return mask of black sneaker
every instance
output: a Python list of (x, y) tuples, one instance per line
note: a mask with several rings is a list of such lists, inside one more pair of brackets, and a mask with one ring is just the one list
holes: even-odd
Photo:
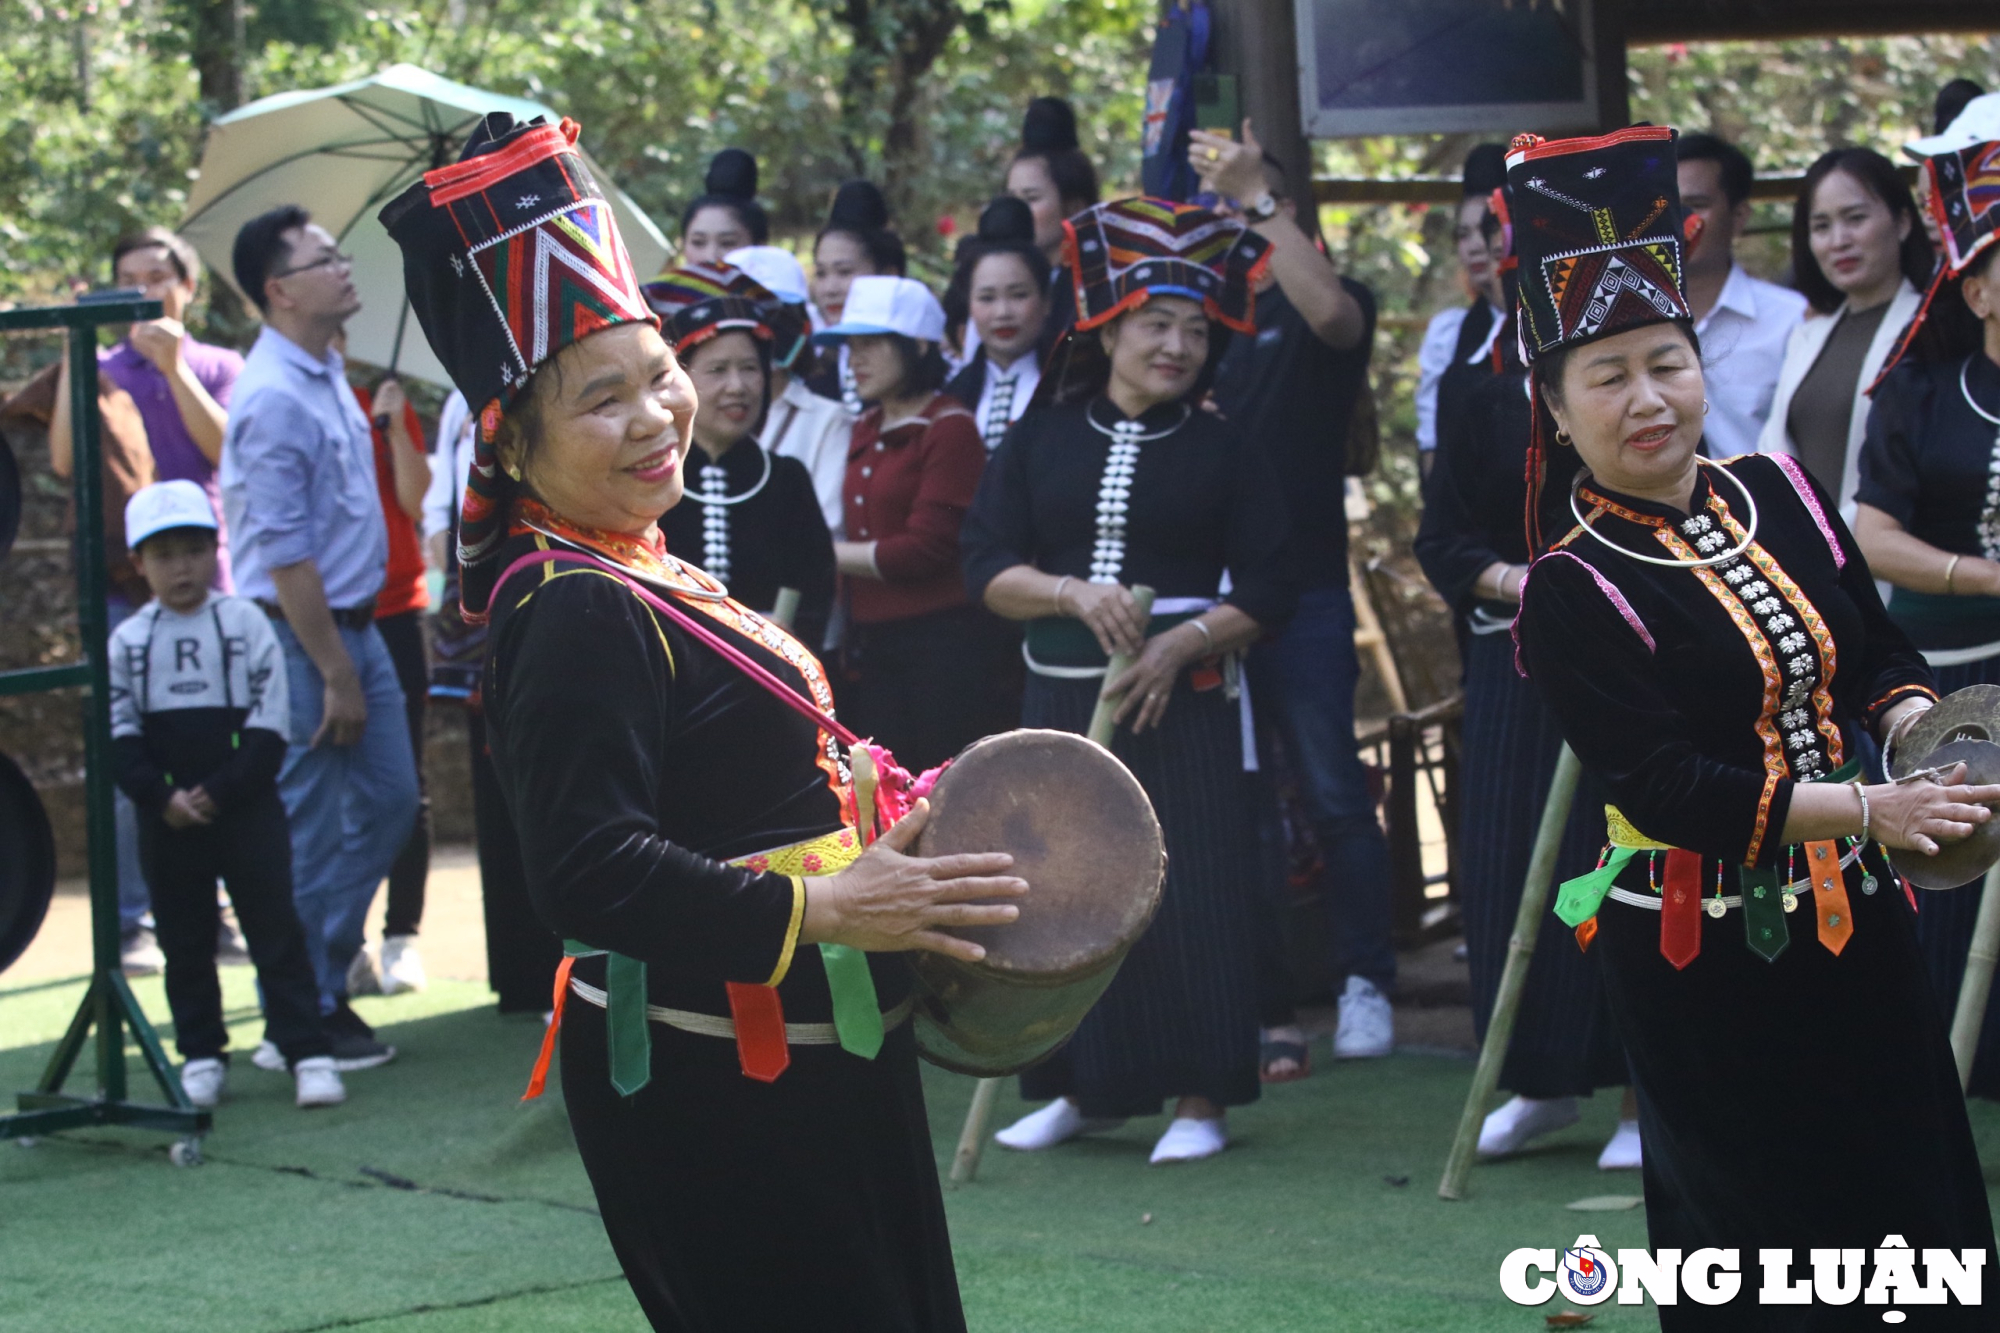
[(346, 997), (342, 996), (337, 1001), (335, 1010), (323, 1019), (323, 1025), (330, 1035), (350, 1035), (372, 1040), (375, 1035), (374, 1029), (353, 1010)]
[(396, 1048), (377, 1041), (371, 1036), (361, 1036), (346, 1032), (333, 1032), (331, 1036), (331, 1055), (337, 1072), (346, 1073), (378, 1067), (392, 1061), (397, 1053)]

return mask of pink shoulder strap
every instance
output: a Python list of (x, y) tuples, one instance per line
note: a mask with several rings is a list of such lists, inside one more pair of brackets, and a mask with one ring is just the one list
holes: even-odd
[(812, 721), (852, 748), (863, 744), (860, 738), (797, 691), (777, 679), (773, 674), (687, 613), (658, 596), (609, 563), (584, 554), (558, 551), (536, 551), (523, 555), (506, 568), (495, 582), (491, 605), (497, 602), (500, 588), (517, 572), (532, 566), (556, 563), (580, 564), (598, 570), (618, 579), (636, 596), (715, 651), (790, 708)]

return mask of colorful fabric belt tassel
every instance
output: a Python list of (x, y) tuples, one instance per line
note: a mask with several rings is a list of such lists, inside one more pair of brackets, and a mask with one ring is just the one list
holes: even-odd
[(546, 1028), (541, 1046), (527, 1087), (521, 1099), (525, 1101), (535, 1099), (542, 1095), (563, 1019), (574, 960), (574, 955), (566, 954), (561, 960), (555, 975), (551, 1019)]
[(1785, 916), (1780, 876), (1774, 868), (1746, 868), (1740, 872), (1746, 939), (1751, 951), (1768, 961), (1774, 961), (1789, 945), (1789, 931)]
[(884, 1039), (883, 1017), (866, 954), (848, 946), (821, 943), (820, 950), (830, 992), (834, 1024), (841, 1049), (865, 1059), (874, 1059), (881, 1049)]
[(789, 1051), (780, 995), (776, 987), (727, 981), (725, 985), (735, 1027), (740, 1067), (746, 1077), (768, 1083), (774, 1082), (789, 1066)]
[(1683, 969), (1698, 956), (1701, 946), (1701, 857), (1696, 853), (1678, 848), (1667, 851), (1662, 897), (1660, 948), (1663, 957), (1677, 969)]
[(1808, 842), (1805, 846), (1817, 918), (1817, 935), (1820, 943), (1830, 952), (1838, 957), (1853, 933), (1852, 917), (1837, 841)]
[(633, 1096), (651, 1082), (650, 1041), (647, 1013), (647, 965), (642, 961), (612, 952), (606, 958), (607, 1020), (607, 1047), (611, 1082), (620, 1095)]

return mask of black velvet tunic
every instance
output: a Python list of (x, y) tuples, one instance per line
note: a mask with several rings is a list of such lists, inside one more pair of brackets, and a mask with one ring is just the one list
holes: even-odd
[(684, 499), (659, 520), (670, 553), (700, 566), (727, 586), (733, 599), (767, 615), (773, 609), (779, 588), (790, 587), (802, 594), (792, 631), (806, 646), (816, 649), (823, 643), (835, 585), (833, 545), (808, 472), (798, 459), (773, 456), (749, 438), (728, 450), (718, 465), (697, 448), (689, 453)]
[[(1992, 1229), (1983, 1182), (1946, 1038), (1923, 971), (1904, 895), (1871, 850), (1872, 892), (1858, 863), (1845, 872), (1853, 932), (1837, 956), (1818, 940), (1810, 898), (1789, 917), (1790, 944), (1771, 962), (1748, 949), (1742, 910), (1699, 917), (1700, 953), (1680, 969), (1661, 955), (1662, 912), (1608, 898), (1597, 913), (1596, 954), (1640, 1096), (1650, 1240), (1653, 1247), (1740, 1247), (1747, 1265), (1759, 1248), (1874, 1247), (1895, 1233), (1916, 1247), (1985, 1248), (1991, 1266)], [(1930, 690), (1930, 671), (1881, 606), (1870, 574), (1830, 501), (1793, 461), (1749, 454), (1726, 465), (1755, 498), (1757, 542), (1740, 558), (1702, 570), (1644, 565), (1576, 529), (1533, 566), (1518, 629), (1524, 663), (1571, 745), (1641, 834), (1700, 854), (1702, 892), (1740, 893), (1734, 868), (1748, 864), (1792, 871), (1780, 835), (1798, 780), (1830, 774), (1853, 755), (1857, 735), (1898, 699)], [(1628, 550), (1693, 558), (1734, 548), (1748, 509), (1737, 490), (1704, 466), (1692, 515), (1585, 486), (1580, 500), (1599, 533)], [(1758, 1307), (1754, 1272), (1732, 1305), (1662, 1307), (1663, 1329), (1813, 1329), (1873, 1326), (1860, 1309)], [(1927, 1327), (1986, 1328), (1991, 1315), (1954, 1306), (1926, 1311)], [(1648, 856), (1633, 860), (1619, 888), (1645, 893)]]
[[(730, 1013), (724, 982), (762, 983), (772, 974), (790, 923), (794, 891), (788, 878), (721, 863), (839, 829), (841, 809), (811, 723), (607, 575), (556, 565), (518, 573), (496, 595), (485, 694), (494, 765), (513, 815), (530, 894), (545, 925), (560, 936), (647, 962), (650, 1002), (717, 1016)], [(620, 1097), (608, 1082), (604, 1010), (572, 998), (562, 1030), (564, 1100), (611, 1239), (634, 1290), (657, 1328), (710, 1331), (791, 1327), (916, 1330), (963, 1329), (912, 1040), (904, 1024), (871, 1062), (832, 1046), (791, 1046), (791, 1068), (769, 1085), (742, 1076), (734, 1044), (650, 1023), (653, 1080), (633, 1098)], [(787, 1022), (829, 1022), (832, 1002), (816, 949), (800, 948), (779, 990)], [(805, 677), (777, 651), (694, 610), (695, 619), (795, 688)], [(909, 993), (904, 961), (877, 953), (869, 962), (885, 1010)], [(514, 537), (498, 557), (503, 569), (544, 539)], [(602, 987), (604, 959), (577, 960), (576, 976)]]

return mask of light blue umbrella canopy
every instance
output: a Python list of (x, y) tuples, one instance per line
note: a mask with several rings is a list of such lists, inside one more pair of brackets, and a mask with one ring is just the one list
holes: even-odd
[[(447, 386), (451, 382), (405, 301), (401, 252), (377, 219), (380, 209), (429, 169), (456, 161), (465, 139), (487, 113), (506, 110), (522, 121), (545, 115), (554, 124), (561, 119), (541, 104), (446, 80), (408, 64), (395, 64), (366, 79), (330, 87), (277, 94), (243, 106), (212, 123), (181, 231), (220, 280), (235, 285), (229, 256), (241, 225), (271, 208), (293, 202), (305, 208), (355, 260), (354, 278), (364, 306), (348, 324), (348, 356), (398, 369), (399, 373)], [(608, 197), (636, 271), (644, 276), (664, 269), (671, 248), (655, 224), (584, 154), (587, 163)]]

